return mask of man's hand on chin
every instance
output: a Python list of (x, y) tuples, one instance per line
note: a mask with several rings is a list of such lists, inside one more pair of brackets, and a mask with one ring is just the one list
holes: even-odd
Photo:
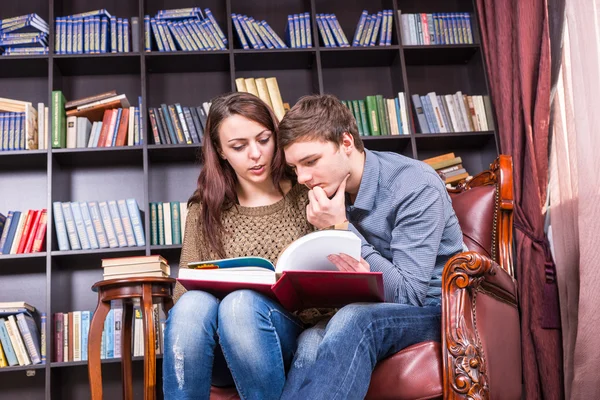
[(320, 229), (339, 224), (346, 221), (345, 200), (345, 191), (348, 175), (341, 183), (333, 197), (329, 199), (326, 193), (321, 187), (317, 186), (312, 189), (308, 192), (309, 202), (307, 206), (307, 221), (317, 228)]
[(370, 266), (361, 256), (361, 260), (357, 260), (350, 256), (341, 252), (340, 254), (332, 254), (328, 256), (329, 261), (331, 261), (340, 271), (351, 272), (370, 272)]

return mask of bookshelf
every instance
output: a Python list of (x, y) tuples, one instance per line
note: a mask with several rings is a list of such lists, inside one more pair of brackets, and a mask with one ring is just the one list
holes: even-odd
[[(136, 103), (139, 95), (143, 100), (144, 130), (148, 136), (147, 107), (155, 107), (162, 103), (200, 104), (221, 93), (234, 90), (236, 77), (277, 77), (283, 100), (293, 105), (303, 94), (332, 93), (343, 99), (356, 99), (375, 94), (393, 98), (399, 92), (424, 94), (432, 90), (442, 94), (458, 91), (472, 95), (489, 95), (489, 91), (473, 0), (282, 0), (72, 0), (32, 0), (24, 2), (7, 2), (0, 10), (0, 19), (35, 12), (50, 24), (50, 50), (54, 48), (54, 17), (103, 8), (121, 17), (153, 15), (160, 9), (198, 6), (210, 8), (229, 41), (227, 50), (210, 52), (136, 53), (24, 56), (0, 57), (0, 96), (50, 104), (52, 90), (61, 90), (69, 100), (115, 88)], [(0, 301), (24, 300), (47, 313), (49, 332), (47, 336), (48, 362), (44, 366), (0, 368), (1, 397), (28, 399), (89, 399), (86, 362), (51, 363), (52, 351), (51, 317), (53, 313), (77, 310), (94, 310), (98, 298), (89, 288), (102, 277), (100, 258), (160, 254), (167, 257), (176, 275), (180, 246), (151, 246), (150, 241), (148, 204), (152, 201), (185, 201), (194, 190), (200, 166), (198, 145), (153, 145), (147, 136), (142, 146), (133, 147), (0, 152), (0, 211), (47, 208), (48, 212), (47, 252), (21, 255), (0, 255)], [(103, 200), (134, 197), (144, 212), (146, 247), (79, 251), (58, 251), (52, 220), (52, 202)], [(485, 169), (498, 155), (497, 131), (436, 134), (415, 134), (414, 115), (409, 136), (364, 137), (366, 148), (391, 151), (419, 159), (453, 151), (463, 159), (463, 165), (473, 174)], [(402, 46), (398, 9), (404, 13), (471, 12), (475, 45)], [(230, 16), (233, 11), (266, 20), (283, 39), (287, 14), (310, 12), (314, 48), (303, 49), (244, 50), (239, 47)], [(326, 48), (319, 46), (315, 14), (334, 12), (350, 41), (362, 9), (372, 12), (384, 9), (394, 9), (392, 46), (359, 48)], [(121, 395), (120, 364), (107, 359), (103, 364), (104, 389), (107, 397)], [(142, 396), (143, 364), (134, 361), (134, 394)], [(163, 398), (159, 378), (158, 397)], [(161, 376), (161, 365), (158, 361), (157, 374)]]

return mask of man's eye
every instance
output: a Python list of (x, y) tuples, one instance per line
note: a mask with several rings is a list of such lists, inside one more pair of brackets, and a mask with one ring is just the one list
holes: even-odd
[(312, 161), (308, 161), (304, 164), (307, 166), (311, 166), (315, 164), (314, 163), (317, 161), (315, 160), (310, 160)]

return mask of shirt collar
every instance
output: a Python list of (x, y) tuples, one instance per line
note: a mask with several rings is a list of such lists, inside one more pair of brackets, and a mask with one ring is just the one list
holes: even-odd
[(376, 155), (367, 149), (364, 149), (365, 153), (365, 163), (357, 197), (353, 205), (356, 208), (368, 211), (373, 208), (378, 188), (380, 166)]

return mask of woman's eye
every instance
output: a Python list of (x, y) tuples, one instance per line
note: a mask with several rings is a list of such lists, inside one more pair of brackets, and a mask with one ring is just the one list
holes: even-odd
[(270, 137), (266, 137), (268, 138), (261, 139), (260, 138), (259, 143), (263, 144), (267, 144), (270, 140)]
[(245, 147), (242, 145), (240, 146), (235, 146), (231, 148), (235, 151), (240, 151)]
[(304, 164), (307, 166), (311, 166), (315, 164), (314, 163), (317, 161), (315, 160), (310, 160), (312, 161), (308, 161)]

